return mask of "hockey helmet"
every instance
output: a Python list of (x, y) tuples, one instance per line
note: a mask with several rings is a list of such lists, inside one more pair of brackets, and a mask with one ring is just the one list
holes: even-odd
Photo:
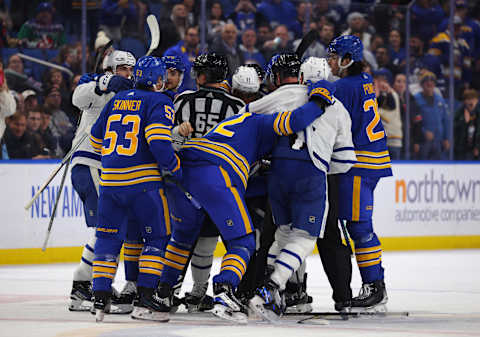
[(243, 66), (239, 66), (232, 77), (232, 89), (247, 93), (257, 93), (260, 87), (260, 82), (259, 77), (255, 69), (251, 67)]
[(117, 66), (125, 65), (129, 66), (134, 67), (136, 62), (135, 58), (132, 53), (127, 51), (115, 50), (105, 56), (102, 64), (104, 71), (110, 68), (115, 75)]
[(245, 64), (246, 67), (249, 67), (255, 69), (259, 78), (260, 82), (264, 82), (263, 81), (265, 77), (265, 72), (259, 64), (255, 63), (251, 63), (249, 64)]
[(278, 78), (279, 75), (281, 79), (287, 77), (296, 77), (297, 79), (300, 70), (301, 62), (299, 58), (296, 54), (292, 53), (283, 53), (278, 55), (275, 59), (272, 59), (271, 72), (273, 76), (273, 83), (275, 83), (275, 78)]
[(179, 56), (164, 56), (161, 58), (165, 65), (167, 69), (175, 69), (183, 73), (184, 73), (186, 68), (185, 65), (182, 60)]
[(192, 64), (193, 78), (195, 78), (201, 74), (205, 74), (207, 83), (220, 83), (226, 78), (228, 71), (228, 63), (227, 59), (224, 55), (220, 55), (215, 53), (208, 53), (206, 54), (202, 54), (196, 57)]
[(326, 59), (324, 58), (312, 57), (308, 57), (301, 65), (299, 75), (299, 81), (301, 78), (304, 84), (309, 80), (313, 82), (316, 82), (320, 80), (330, 80), (332, 76), (331, 70)]
[(167, 69), (165, 65), (160, 58), (155, 57), (151, 56), (145, 56), (140, 58), (134, 68), (134, 79), (136, 88), (140, 86), (147, 87), (147, 88), (154, 87), (157, 83), (159, 76), (165, 83)]
[(348, 55), (353, 62), (362, 61), (363, 59), (363, 45), (361, 40), (357, 36), (351, 35), (346, 35), (335, 38), (329, 45), (327, 51), (328, 55), (337, 54), (341, 59)]

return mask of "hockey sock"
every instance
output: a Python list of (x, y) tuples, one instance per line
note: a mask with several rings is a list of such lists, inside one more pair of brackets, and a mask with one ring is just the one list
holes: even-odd
[(164, 247), (168, 239), (168, 237), (152, 240), (148, 240), (145, 244), (144, 248), (139, 260), (139, 272), (137, 285), (140, 287), (152, 288), (156, 288), (161, 275), (164, 268), (163, 262), (163, 256), (165, 253)]
[(142, 252), (143, 247), (144, 247), (143, 243), (136, 241), (125, 241), (123, 247), (124, 245), (124, 252), (123, 250), (124, 259), (125, 273), (125, 277), (127, 281), (132, 281), (136, 282), (138, 278), (139, 270), (139, 259)]
[(192, 246), (187, 244), (182, 244), (176, 241), (172, 238), (168, 243), (166, 249), (165, 256), (162, 261), (164, 265), (162, 274), (159, 281), (169, 284), (172, 288), (176, 284), (186, 265)]
[(280, 225), (276, 230), (274, 234), (275, 239), (274, 240), (268, 252), (267, 259), (267, 265), (271, 265), (272, 266), (274, 265), (278, 255), (279, 255), (281, 250), (286, 243), (288, 238), (288, 234), (291, 232), (290, 225)]
[(213, 258), (213, 253), (216, 247), (218, 241), (218, 237), (199, 237), (191, 259), (191, 268), (193, 280), (195, 284), (204, 284), (208, 282), (210, 275), (210, 271), (212, 266)]
[(280, 289), (284, 289), (287, 281), (296, 270), (298, 270), (305, 259), (313, 250), (316, 238), (309, 235), (307, 232), (293, 228), (284, 246), (281, 250), (275, 261), (275, 270), (270, 277), (275, 283), (279, 285)]
[(349, 222), (347, 227), (351, 237), (355, 244), (355, 253), (357, 262), (363, 283), (371, 283), (375, 281), (384, 279), (384, 270), (381, 263), (381, 259), (382, 253), (381, 244), (377, 236), (373, 231), (373, 228), (371, 220), (366, 221), (356, 222)]
[(231, 240), (226, 241), (227, 251), (223, 258), (221, 266), (220, 273), (213, 277), (213, 283), (227, 283), (231, 285), (234, 290), (237, 287), (246, 271), (250, 258), (255, 250), (255, 237), (253, 233), (251, 233), (245, 236)]
[(94, 250), (96, 239), (95, 232), (93, 229), (92, 236), (86, 245), (84, 246), (80, 263), (77, 267), (74, 272), (73, 281), (92, 281), (92, 269), (94, 257)]
[(122, 244), (122, 241), (118, 240), (106, 239), (101, 237), (97, 239), (95, 246), (95, 258), (93, 264), (93, 291), (105, 291), (110, 292), (112, 283), (116, 272), (118, 263), (117, 258), (120, 252)]

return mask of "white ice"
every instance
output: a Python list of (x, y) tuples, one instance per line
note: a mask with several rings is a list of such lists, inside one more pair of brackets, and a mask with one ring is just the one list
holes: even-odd
[[(128, 316), (106, 316), (104, 323), (95, 323), (94, 317), (88, 313), (75, 313), (67, 311), (67, 304), (74, 264), (0, 266), (0, 337), (40, 336), (113, 337), (213, 337), (263, 336), (287, 337), (356, 336), (480, 336), (480, 250), (446, 250), (440, 251), (406, 252), (384, 252), (383, 259), (389, 298), (388, 309), (392, 312), (409, 311), (410, 317), (372, 317), (352, 318), (347, 321), (331, 320), (329, 325), (297, 324), (293, 318), (285, 318), (277, 325), (254, 321), (245, 326), (234, 326), (206, 314), (194, 316), (185, 314), (172, 315), (170, 323), (155, 323), (134, 321)], [(308, 259), (308, 293), (314, 297), (314, 309), (320, 311), (332, 311), (331, 291), (317, 255)], [(353, 290), (357, 292), (361, 282), (355, 264), (352, 284)], [(116, 287), (122, 287), (123, 270), (117, 276)], [(192, 284), (189, 274), (183, 288), (188, 290)], [(214, 271), (218, 270), (219, 260), (215, 260)]]

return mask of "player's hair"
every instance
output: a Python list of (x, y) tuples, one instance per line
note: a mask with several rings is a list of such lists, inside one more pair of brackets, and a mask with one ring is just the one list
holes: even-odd
[(345, 70), (347, 74), (347, 76), (354, 76), (358, 75), (362, 73), (366, 65), (364, 62), (365, 61), (354, 61), (352, 65)]

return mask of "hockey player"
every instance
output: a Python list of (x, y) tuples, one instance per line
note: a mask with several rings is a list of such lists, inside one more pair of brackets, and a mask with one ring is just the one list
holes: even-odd
[[(135, 59), (131, 53), (117, 50), (112, 52), (105, 57), (103, 64), (105, 74), (87, 74), (83, 76), (72, 97), (72, 103), (83, 111), (73, 144), (83, 140), (78, 149), (72, 156), (72, 166), (71, 177), (73, 186), (83, 202), (86, 223), (88, 228), (94, 228), (97, 224), (97, 206), (99, 186), (99, 171), (101, 167), (100, 155), (96, 153), (84, 135), (90, 131), (91, 127), (97, 119), (106, 103), (119, 91), (133, 88), (133, 82), (130, 78), (132, 74), (132, 69), (135, 64)], [(91, 291), (93, 252), (96, 240), (94, 229), (88, 242), (84, 247), (80, 263), (74, 272), (73, 283), (70, 297), (69, 310), (74, 311), (80, 311), (91, 310)]]
[(232, 95), (241, 99), (244, 103), (248, 103), (247, 104), (260, 98), (261, 96), (259, 92), (260, 86), (260, 80), (256, 70), (253, 67), (241, 66), (236, 69), (236, 70), (232, 77)]
[[(247, 319), (244, 308), (233, 293), (243, 276), (255, 247), (255, 241), (251, 219), (246, 207), (244, 196), (251, 164), (272, 150), (278, 135), (288, 135), (305, 127), (324, 112), (313, 101), (292, 112), (288, 111), (267, 115), (247, 113), (231, 117), (215, 126), (203, 138), (193, 138), (185, 143), (180, 153), (183, 163), (184, 177), (180, 183), (204, 209), (197, 209), (181, 189), (168, 189), (172, 202), (173, 233), (166, 250), (164, 267), (160, 280), (158, 296), (168, 297), (174, 284), (185, 265), (192, 246), (199, 234), (204, 217), (208, 214), (222, 235), (227, 251), (223, 258), (220, 273), (213, 277), (214, 303), (213, 313), (219, 317), (239, 323), (246, 323)], [(320, 82), (315, 88), (329, 91)]]
[[(103, 320), (103, 316), (110, 303), (111, 295), (111, 284), (117, 268), (117, 259), (126, 233), (133, 224), (139, 227), (144, 240), (144, 247), (139, 258), (138, 295), (131, 318), (161, 321), (168, 321), (167, 305), (159, 300), (154, 294), (163, 265), (164, 250), (170, 233), (170, 220), (167, 200), (163, 191), (162, 175), (168, 174), (177, 179), (181, 177), (180, 160), (173, 150), (171, 142), (171, 130), (176, 113), (169, 97), (162, 93), (165, 89), (167, 71), (161, 59), (147, 56), (140, 59), (134, 67), (135, 89), (120, 92), (107, 103), (91, 130), (90, 141), (95, 151), (101, 155), (102, 168), (99, 185), (98, 220), (96, 231), (97, 240), (94, 251), (95, 257), (93, 264), (93, 281), (94, 305), (98, 320)], [(129, 213), (136, 219), (136, 223), (128, 222)]]
[(343, 197), (339, 205), (340, 219), (347, 221), (348, 231), (355, 244), (355, 253), (363, 283), (359, 296), (352, 299), (351, 308), (367, 308), (386, 303), (388, 298), (386, 293), (384, 281), (384, 270), (381, 263), (381, 244), (373, 229), (372, 219), (374, 190), (380, 178), (392, 175), (390, 159), (386, 144), (386, 137), (379, 113), (373, 83), (371, 76), (363, 72), (363, 45), (358, 37), (347, 35), (338, 37), (331, 42), (328, 48), (328, 62), (334, 75), (341, 77), (336, 83), (336, 96), (350, 113), (352, 124), (353, 141), (358, 162), (347, 173), (340, 176), (339, 181), (339, 188)]
[[(227, 57), (213, 53), (199, 55), (194, 61), (192, 68), (197, 85), (199, 89), (195, 91), (184, 91), (175, 99), (176, 121), (176, 126), (173, 131), (174, 142), (182, 143), (186, 137), (200, 137), (221, 121), (237, 113), (245, 104), (242, 100), (229, 94), (224, 83), (228, 70)], [(185, 294), (185, 301), (190, 313), (199, 310), (211, 309), (211, 302), (205, 297), (213, 259), (213, 253), (217, 245), (219, 232), (207, 216), (200, 236), (191, 257), (191, 270), (194, 283), (191, 291)]]
[(167, 79), (166, 88), (168, 89), (164, 92), (171, 97), (172, 101), (175, 99), (175, 95), (177, 94), (178, 90), (182, 85), (185, 72), (185, 66), (181, 58), (177, 56), (163, 56), (162, 60), (166, 66), (168, 74)]
[[(306, 258), (313, 250), (317, 237), (323, 237), (328, 207), (327, 172), (332, 173), (346, 172), (355, 163), (350, 127), (350, 119), (348, 113), (340, 102), (335, 101), (333, 84), (331, 89), (320, 88), (311, 91), (310, 97), (323, 96), (321, 102), (326, 104), (325, 113), (295, 137), (282, 137), (272, 153), (272, 172), (269, 181), (269, 197), (275, 222), (278, 227), (275, 236), (275, 241), (269, 251), (268, 268), (271, 272), (265, 286), (260, 289), (250, 303), (252, 309), (268, 320), (276, 320), (283, 311), (283, 304), (280, 294), (286, 287), (288, 279), (295, 275), (295, 278), (303, 277), (304, 272), (296, 273)], [(320, 60), (314, 59), (306, 62), (300, 72), (300, 82), (311, 79), (328, 78), (328, 66)], [(309, 302), (306, 293), (302, 294), (302, 289), (287, 289), (286, 295), (290, 297), (291, 304), (308, 306)], [(302, 284), (304, 280), (300, 279), (296, 282)], [(318, 75), (311, 71), (316, 70)]]

